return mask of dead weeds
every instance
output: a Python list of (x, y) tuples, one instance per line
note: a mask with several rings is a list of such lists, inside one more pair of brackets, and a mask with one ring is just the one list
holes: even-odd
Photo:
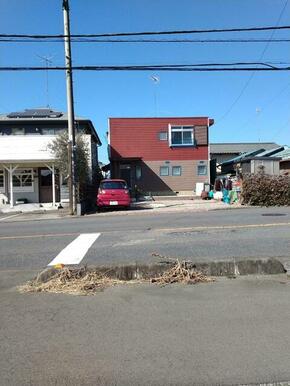
[(76, 295), (91, 295), (104, 290), (106, 288), (120, 284), (128, 283), (121, 280), (111, 278), (95, 269), (89, 269), (85, 267), (79, 268), (69, 268), (65, 267), (60, 270), (52, 277), (48, 281), (43, 283), (36, 280), (29, 281), (29, 282), (19, 288), (21, 292), (39, 292), (60, 293), (64, 293)]
[(36, 279), (30, 281), (23, 286), (19, 287), (19, 291), (23, 293), (32, 292), (65, 293), (75, 295), (93, 295), (105, 289), (116, 285), (148, 283), (154, 283), (160, 285), (166, 285), (176, 283), (188, 284), (205, 283), (214, 281), (214, 279), (203, 274), (195, 270), (192, 262), (182, 261), (178, 259), (171, 259), (154, 253), (153, 255), (167, 260), (171, 267), (164, 272), (160, 276), (147, 279), (127, 280), (119, 280), (108, 275), (109, 271), (103, 273), (99, 270), (85, 267), (77, 268), (72, 268), (64, 267), (56, 272), (51, 278), (44, 282), (39, 281)]
[(190, 284), (202, 283), (211, 282), (215, 281), (215, 279), (211, 277), (207, 276), (201, 272), (197, 271), (194, 267), (193, 263), (189, 261), (184, 261), (186, 260), (181, 261), (177, 258), (172, 259), (165, 256), (160, 255), (156, 253), (153, 253), (152, 256), (158, 257), (162, 259), (169, 260), (175, 260), (173, 266), (162, 274), (161, 276), (151, 279), (151, 283), (156, 283), (162, 285), (177, 283)]

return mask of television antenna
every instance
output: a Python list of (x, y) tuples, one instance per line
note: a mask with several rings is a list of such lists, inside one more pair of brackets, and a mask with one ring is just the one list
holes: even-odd
[(160, 77), (157, 75), (154, 74), (149, 77), (149, 78), (154, 84), (154, 100), (155, 114), (156, 118), (158, 114), (158, 100), (157, 89), (157, 85), (158, 85), (160, 81)]
[(45, 63), (46, 71), (46, 107), (49, 108), (49, 85), (48, 70), (49, 66), (53, 63), (52, 60), (53, 59), (55, 55), (47, 56), (42, 56), (37, 54), (36, 56), (40, 58), (41, 62)]
[(260, 116), (262, 110), (260, 109), (262, 108), (257, 107), (255, 111), (256, 111), (257, 121), (257, 127), (258, 141), (260, 144), (261, 140), (260, 124), (259, 116)]

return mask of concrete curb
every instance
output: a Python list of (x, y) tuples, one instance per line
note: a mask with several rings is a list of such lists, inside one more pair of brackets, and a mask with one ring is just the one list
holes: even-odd
[[(240, 275), (265, 275), (286, 273), (288, 271), (278, 259), (262, 259), (252, 260), (235, 261), (225, 261), (211, 262), (193, 263), (189, 262), (190, 266), (208, 276), (217, 276), (236, 277)], [(175, 263), (171, 261), (166, 261), (154, 264), (135, 264), (111, 266), (87, 267), (90, 268), (97, 268), (101, 273), (105, 274), (109, 277), (127, 281), (139, 279), (148, 279), (159, 276), (171, 267)], [(47, 268), (38, 274), (36, 279), (37, 283), (46, 282), (58, 272), (55, 268)]]

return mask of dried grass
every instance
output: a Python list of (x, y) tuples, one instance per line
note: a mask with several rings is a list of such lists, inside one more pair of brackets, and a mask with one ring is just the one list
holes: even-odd
[(35, 279), (18, 288), (22, 292), (39, 292), (62, 293), (77, 295), (92, 295), (109, 287), (119, 284), (123, 284), (126, 282), (119, 280), (110, 278), (104, 274), (100, 273), (97, 269), (87, 269), (86, 267), (78, 268), (68, 268), (66, 267), (62, 269), (54, 276), (44, 283), (39, 283)]
[(53, 276), (45, 282), (41, 282), (36, 279), (30, 281), (24, 285), (19, 287), (19, 291), (23, 293), (32, 292), (62, 293), (76, 295), (93, 295), (109, 287), (121, 284), (135, 284), (147, 282), (152, 283), (156, 283), (162, 285), (177, 283), (188, 284), (194, 284), (202, 282), (211, 282), (215, 280), (195, 270), (193, 264), (187, 261), (183, 261), (166, 257), (155, 253), (151, 255), (167, 260), (171, 267), (159, 276), (145, 280), (121, 280), (114, 278), (108, 276), (109, 271), (102, 273), (96, 268), (94, 269), (85, 267), (77, 268), (71, 268), (65, 267), (61, 269)]
[(177, 258), (170, 258), (166, 256), (163, 256), (157, 253), (152, 253), (152, 256), (158, 257), (167, 261), (174, 261), (173, 266), (158, 277), (151, 279), (151, 283), (156, 283), (162, 285), (177, 283), (190, 284), (202, 283), (211, 282), (215, 281), (215, 279), (211, 277), (207, 276), (201, 272), (196, 270), (192, 262), (183, 260), (181, 261)]

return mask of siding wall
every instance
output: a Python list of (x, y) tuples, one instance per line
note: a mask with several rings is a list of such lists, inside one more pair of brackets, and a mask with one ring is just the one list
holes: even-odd
[[(133, 188), (136, 185), (145, 192), (150, 192), (154, 194), (172, 194), (176, 192), (193, 193), (197, 182), (209, 182), (208, 157), (208, 118), (112, 118), (109, 120), (110, 130), (110, 136), (111, 166), (112, 178), (120, 178), (120, 162), (125, 162), (131, 164), (131, 184)], [(185, 125), (194, 126), (194, 133), (196, 146), (181, 147), (170, 147), (167, 139), (163, 141), (159, 139), (159, 132), (168, 132), (169, 125)], [(197, 167), (200, 161), (207, 166), (207, 175), (203, 176), (197, 176)], [(182, 171), (181, 176), (172, 176), (172, 166), (180, 166)], [(160, 176), (160, 166), (169, 166), (169, 176)], [(142, 177), (136, 181), (136, 165), (141, 166), (142, 170)], [(125, 161), (124, 159), (136, 158), (140, 157), (143, 161)], [(211, 119), (210, 124), (214, 123)]]
[(255, 174), (259, 172), (259, 167), (262, 166), (264, 167), (264, 171), (266, 174), (275, 175), (279, 175), (280, 171), (279, 162), (280, 161), (268, 159), (270, 160), (251, 160), (251, 173), (253, 173)]
[[(143, 160), (149, 161), (160, 160), (208, 160), (208, 118), (112, 118), (109, 120), (110, 130), (110, 135), (111, 159), (114, 160), (131, 157), (142, 157)], [(174, 125), (185, 125), (200, 126), (195, 131), (195, 138), (198, 146), (180, 147), (169, 147), (168, 141), (163, 141), (159, 140), (159, 133), (164, 131), (168, 132), (169, 124)]]
[[(162, 160), (158, 161), (147, 161), (142, 163), (142, 178), (136, 183), (143, 191), (150, 191), (153, 193), (159, 193), (180, 192), (184, 192), (193, 193), (195, 190), (195, 186), (197, 182), (204, 182), (208, 181), (208, 174), (204, 176), (197, 176), (197, 169), (199, 162), (195, 160), (185, 161), (170, 161), (170, 164), (166, 163)], [(160, 166), (169, 166), (169, 176), (160, 176)], [(172, 176), (172, 166), (181, 166), (181, 176)]]

